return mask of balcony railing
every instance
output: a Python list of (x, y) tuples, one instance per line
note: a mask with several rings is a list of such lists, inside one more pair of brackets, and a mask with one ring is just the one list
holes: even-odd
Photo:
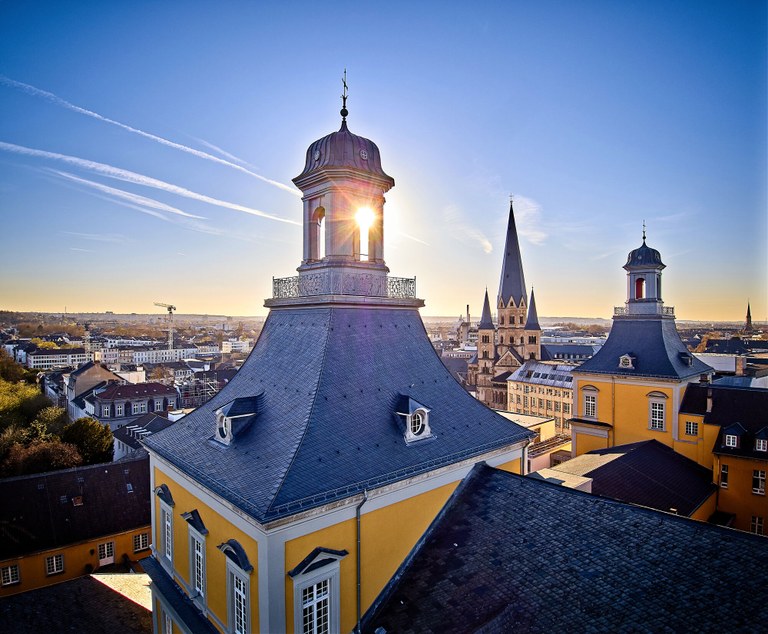
[[(630, 312), (627, 306), (619, 306), (614, 308), (614, 315), (619, 316), (633, 314), (652, 314), (639, 311), (635, 311), (631, 313)], [(661, 315), (668, 316), (675, 317), (674, 307), (668, 306), (662, 306), (661, 309)]]
[(284, 278), (273, 278), (273, 298), (277, 299), (307, 297), (321, 295), (348, 295), (410, 299), (416, 299), (415, 278), (403, 278), (386, 276), (364, 272), (343, 271), (336, 269), (325, 270)]

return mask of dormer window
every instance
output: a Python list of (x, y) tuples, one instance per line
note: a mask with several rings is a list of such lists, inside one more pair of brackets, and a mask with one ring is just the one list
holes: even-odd
[(619, 367), (623, 369), (634, 369), (633, 358), (630, 354), (623, 354), (619, 359)]
[(225, 445), (230, 445), (237, 436), (249, 428), (260, 412), (264, 394), (262, 392), (254, 396), (237, 398), (215, 411), (216, 421), (216, 428), (213, 440)]
[(755, 451), (764, 452), (768, 452), (768, 439), (755, 439)]
[(415, 442), (432, 437), (429, 421), (429, 408), (407, 396), (401, 394), (397, 415), (403, 417), (405, 424), (405, 431), (404, 436), (406, 443)]
[(738, 448), (738, 436), (731, 434), (725, 434), (725, 446), (731, 448)]

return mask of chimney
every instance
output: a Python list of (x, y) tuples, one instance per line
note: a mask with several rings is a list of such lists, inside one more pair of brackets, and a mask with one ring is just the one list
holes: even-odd
[(470, 315), (469, 308), (469, 304), (467, 304), (466, 309), (467, 320), (466, 318), (467, 323), (471, 322), (470, 321)]
[(744, 376), (746, 367), (746, 357), (738, 356), (735, 360), (735, 376)]
[(713, 401), (713, 391), (711, 387), (708, 387), (707, 389), (706, 412), (707, 414), (711, 413), (712, 409)]

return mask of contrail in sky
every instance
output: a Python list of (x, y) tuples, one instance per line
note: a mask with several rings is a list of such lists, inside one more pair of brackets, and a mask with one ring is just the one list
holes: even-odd
[(166, 146), (191, 154), (200, 158), (221, 164), (247, 174), (271, 185), (279, 188), (296, 196), (301, 196), (300, 192), (294, 188), (279, 182), (260, 175), (240, 165), (199, 150), (183, 145), (108, 118), (90, 110), (80, 107), (65, 100), (52, 93), (12, 79), (0, 74), (0, 83), (19, 89), (30, 95), (41, 97), (55, 104), (70, 110), (116, 126)]
[(13, 153), (55, 160), (96, 172), (109, 177), (128, 182), (165, 191), (181, 196), (213, 205), (238, 211), (280, 222), (297, 225), (302, 223), (269, 214), (252, 208), (214, 198), (147, 176), (105, 164), (67, 155), (29, 148), (0, 141), (0, 150), (8, 151)]
[(165, 204), (150, 198), (115, 188), (90, 180), (81, 178), (67, 172), (63, 172), (58, 170), (49, 170), (53, 173), (63, 178), (88, 186), (115, 197), (125, 200), (134, 204), (190, 218), (199, 219), (205, 219), (205, 217), (191, 214), (177, 208)]

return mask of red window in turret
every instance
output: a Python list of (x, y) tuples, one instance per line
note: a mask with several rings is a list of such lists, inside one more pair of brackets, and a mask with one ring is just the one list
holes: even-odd
[(644, 290), (645, 282), (644, 278), (637, 278), (635, 282), (635, 299), (642, 299), (644, 296)]

